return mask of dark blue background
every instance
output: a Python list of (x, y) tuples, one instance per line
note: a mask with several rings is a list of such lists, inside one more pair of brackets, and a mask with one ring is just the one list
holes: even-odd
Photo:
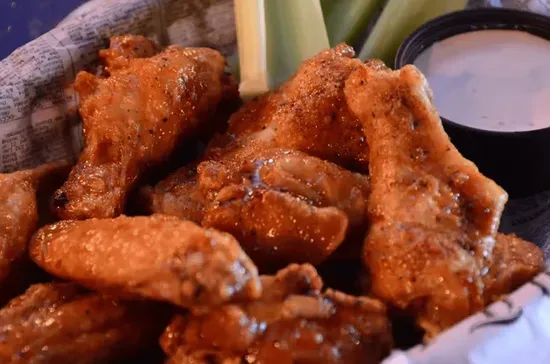
[(39, 36), (52, 28), (69, 13), (87, 0), (0, 0), (0, 59), (3, 59), (18, 47)]

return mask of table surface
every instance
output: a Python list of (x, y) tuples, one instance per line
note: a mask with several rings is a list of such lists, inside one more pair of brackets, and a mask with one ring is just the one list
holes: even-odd
[(48, 31), (52, 28), (69, 13), (87, 0), (0, 0), (0, 60), (7, 56), (18, 47), (32, 40)]

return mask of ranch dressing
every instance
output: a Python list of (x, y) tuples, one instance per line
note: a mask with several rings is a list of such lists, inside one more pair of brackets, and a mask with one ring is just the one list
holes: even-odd
[(550, 41), (538, 37), (525, 32), (512, 30), (481, 30), (462, 34), (448, 38), (436, 43), (425, 51), (416, 59), (415, 64), (425, 75), (434, 93), (434, 102), (441, 116), (460, 124), (480, 129), (495, 131), (526, 131), (550, 127)]

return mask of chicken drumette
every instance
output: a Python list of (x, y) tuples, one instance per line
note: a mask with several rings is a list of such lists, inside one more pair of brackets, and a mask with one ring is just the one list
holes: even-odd
[(272, 276), (262, 276), (263, 295), (259, 300), (239, 305), (226, 305), (203, 311), (193, 311), (186, 316), (176, 316), (161, 339), (161, 344), (170, 358), (169, 363), (256, 363), (260, 364), (311, 363), (377, 363), (389, 353), (392, 345), (390, 325), (385, 313), (385, 307), (381, 302), (364, 297), (354, 297), (330, 290), (321, 295), (322, 281), (311, 265), (291, 265)]
[(50, 283), (31, 286), (24, 294), (12, 300), (0, 312), (0, 362), (5, 363), (79, 363), (109, 363), (137, 359), (139, 354), (153, 347), (169, 317), (169, 312), (164, 307), (149, 303), (116, 301), (111, 297), (95, 293), (87, 293), (73, 283)]
[(54, 195), (53, 207), (61, 219), (77, 219), (114, 217), (122, 213), (129, 192), (143, 173), (167, 159), (179, 144), (188, 138), (196, 136), (209, 121), (214, 119), (218, 108), (228, 100), (237, 98), (237, 89), (234, 80), (224, 72), (225, 60), (221, 54), (211, 49), (171, 46), (159, 53), (155, 44), (139, 36), (113, 37), (110, 49), (100, 53), (106, 68), (106, 77), (98, 77), (86, 72), (79, 73), (75, 82), (75, 88), (80, 97), (79, 110), (83, 120), (85, 146), (68, 180)]
[[(390, 71), (377, 61), (357, 68), (346, 82), (345, 91), (349, 107), (361, 121), (369, 144), (370, 173), (372, 186), (369, 202), (369, 213), (372, 225), (365, 241), (364, 260), (371, 273), (373, 294), (398, 307), (415, 313), (419, 324), (431, 335), (450, 326), (483, 307), (486, 302), (485, 282), (489, 271), (498, 271), (505, 262), (493, 265), (493, 248), (502, 210), (507, 199), (506, 193), (495, 183), (481, 174), (473, 163), (463, 158), (443, 131), (440, 119), (432, 103), (432, 94), (423, 75), (413, 66), (406, 66), (398, 71)], [(520, 279), (529, 278), (540, 269), (540, 260), (534, 264), (526, 259), (526, 272)], [(500, 259), (509, 259), (515, 256), (504, 247)], [(495, 244), (509, 244), (508, 238), (498, 237)], [(536, 251), (536, 247), (530, 245), (528, 250)]]
[(148, 217), (133, 217), (120, 216), (114, 219), (93, 219), (82, 221), (64, 221), (42, 228), (33, 238), (30, 248), (31, 258), (40, 266), (53, 275), (78, 282), (84, 286), (124, 298), (144, 297), (168, 302), (185, 307), (200, 305), (214, 305), (236, 300), (257, 298), (261, 293), (257, 270), (232, 236), (212, 229), (204, 229), (191, 222), (168, 216), (156, 215)]
[(276, 90), (246, 104), (230, 119), (227, 132), (211, 141), (195, 174), (192, 168), (185, 168), (175, 173), (155, 188), (146, 190), (151, 212), (171, 214), (199, 221), (206, 225), (229, 231), (243, 244), (248, 253), (262, 262), (278, 264), (296, 261), (318, 263), (325, 259), (340, 245), (351, 230), (366, 230), (363, 207), (369, 190), (367, 178), (347, 171), (335, 165), (367, 171), (368, 150), (360, 122), (350, 112), (345, 101), (343, 91), (344, 82), (353, 69), (361, 65), (361, 61), (354, 58), (352, 47), (341, 45), (325, 51), (302, 64), (295, 76)]

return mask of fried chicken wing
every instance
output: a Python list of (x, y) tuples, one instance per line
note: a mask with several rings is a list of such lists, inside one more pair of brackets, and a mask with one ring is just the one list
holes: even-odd
[(108, 363), (133, 358), (155, 343), (166, 321), (166, 314), (154, 304), (141, 302), (121, 302), (96, 293), (85, 293), (73, 283), (51, 283), (31, 286), (23, 295), (14, 299), (0, 311), (0, 362), (5, 363)]
[[(171, 176), (169, 180), (146, 192), (150, 205), (150, 211), (195, 219), (202, 215), (202, 223), (228, 231), (235, 235), (255, 259), (276, 264), (299, 260), (316, 263), (323, 260), (343, 242), (349, 228), (357, 227), (364, 212), (359, 210), (359, 204), (364, 203), (364, 187), (355, 188), (359, 178), (342, 170), (333, 173), (336, 167), (323, 162), (319, 158), (347, 167), (367, 171), (368, 149), (360, 122), (349, 111), (343, 93), (344, 82), (353, 69), (360, 65), (361, 61), (354, 58), (353, 48), (343, 44), (322, 52), (302, 64), (295, 76), (276, 90), (246, 104), (231, 117), (227, 132), (214, 138), (209, 145), (195, 177), (185, 168)], [(253, 165), (270, 161), (269, 150), (286, 150), (290, 155), (284, 167), (276, 167), (272, 172), (273, 186), (248, 186), (254, 183)], [(349, 184), (339, 182), (341, 177), (351, 177)], [(342, 186), (345, 190), (340, 195), (336, 193)], [(318, 177), (312, 178), (310, 173), (319, 173)], [(363, 231), (367, 228), (362, 219)]]
[(58, 177), (67, 175), (70, 165), (65, 162), (54, 162), (34, 169), (5, 174), (0, 174), (0, 224), (0, 301), (5, 302), (5, 296), (9, 291), (18, 290), (20, 285), (25, 285), (22, 278), (28, 276), (23, 270), (27, 267), (24, 261), (26, 256), (28, 242), (38, 227), (39, 221), (39, 208), (37, 191), (44, 191), (48, 189), (48, 185)]
[(185, 166), (169, 176), (154, 187), (147, 186), (141, 190), (142, 209), (149, 213), (153, 213), (161, 211), (164, 215), (177, 216), (183, 219), (190, 220), (199, 224), (203, 221), (206, 205), (206, 200), (199, 188), (197, 181), (196, 167), (187, 168)]
[(224, 73), (225, 61), (222, 55), (212, 49), (171, 46), (156, 55), (156, 45), (140, 37), (126, 36), (113, 38), (110, 49), (101, 53), (108, 70), (108, 77), (98, 77), (86, 72), (79, 72), (74, 86), (80, 97), (79, 110), (83, 120), (85, 147), (64, 186), (55, 193), (53, 207), (61, 219), (109, 218), (122, 213), (129, 192), (141, 176), (151, 168), (166, 160), (181, 142), (196, 135), (213, 118), (218, 106), (227, 99), (236, 98), (238, 94), (235, 81), (229, 75)]
[(249, 155), (256, 150), (264, 150), (268, 148), (279, 148), (296, 150), (346, 166), (353, 166), (358, 169), (367, 170), (368, 150), (366, 141), (362, 132), (361, 123), (349, 112), (343, 92), (344, 82), (354, 68), (360, 65), (361, 61), (355, 58), (353, 48), (343, 44), (330, 49), (323, 51), (300, 66), (295, 75), (276, 90), (246, 104), (231, 117), (226, 135), (212, 143), (206, 154), (206, 159), (234, 158), (239, 154)]
[(385, 307), (381, 302), (363, 297), (354, 297), (330, 290), (321, 295), (322, 281), (311, 265), (292, 265), (272, 276), (262, 276), (263, 296), (257, 301), (239, 305), (226, 305), (204, 312), (193, 312), (186, 316), (176, 316), (161, 338), (161, 344), (170, 358), (170, 363), (271, 363), (377, 363), (388, 354), (392, 344), (389, 322), (385, 313)]
[(373, 294), (400, 308), (409, 310), (417, 314), (417, 321), (431, 336), (484, 307), (483, 278), (489, 268), (496, 234), (507, 195), (497, 184), (482, 175), (473, 163), (463, 158), (452, 144), (442, 128), (440, 119), (432, 103), (432, 95), (426, 80), (414, 66), (406, 66), (398, 71), (389, 71), (376, 62), (358, 68), (346, 82), (345, 91), (349, 107), (363, 124), (366, 137), (369, 141), (370, 172), (372, 187), (369, 203), (369, 213), (372, 225), (365, 242), (364, 261), (371, 272)]
[(93, 219), (82, 221), (64, 221), (42, 228), (33, 238), (30, 248), (31, 258), (45, 270), (59, 277), (75, 281), (85, 286), (125, 298), (142, 297), (169, 302), (185, 307), (197, 305), (215, 305), (230, 301), (255, 298), (261, 294), (257, 269), (241, 249), (237, 241), (228, 234), (211, 229), (204, 229), (191, 222), (174, 217), (156, 215), (149, 217), (129, 217), (123, 216), (113, 219)]
[(523, 240), (513, 235), (497, 234), (493, 254), (492, 264), (489, 269), (488, 274), (484, 276), (485, 294), (486, 302), (491, 302), (499, 299), (504, 295), (509, 293), (515, 290), (538, 274), (543, 270), (545, 265), (544, 256), (542, 250), (533, 244)]
[(350, 228), (366, 230), (366, 200), (370, 191), (369, 179), (362, 175), (350, 172), (333, 164), (297, 151), (271, 149), (246, 160), (226, 164), (213, 161), (203, 162), (199, 167), (199, 183), (203, 193), (211, 202), (205, 212), (202, 224), (229, 232), (234, 235), (254, 261), (263, 267), (269, 265), (280, 265), (291, 262), (301, 262), (320, 263), (339, 247), (344, 240)]
[(145, 37), (138, 35), (123, 35), (119, 36), (115, 36), (110, 39), (110, 45), (108, 49), (99, 50), (99, 55), (101, 63), (107, 68), (108, 72), (113, 71), (118, 68), (129, 67), (130, 59), (137, 58), (148, 58), (153, 56), (160, 52), (158, 45)]
[(305, 201), (309, 201), (312, 206), (334, 206), (345, 212), (353, 224), (365, 222), (366, 210), (366, 199), (370, 191), (369, 177), (358, 173), (353, 173), (334, 164), (298, 151), (283, 149), (267, 149), (247, 159), (233, 161), (229, 163), (223, 163), (212, 161), (204, 161), (199, 167), (199, 184), (203, 194), (210, 199), (224, 195), (224, 188), (230, 189), (232, 185), (246, 185), (252, 188), (266, 188), (276, 191), (280, 191)]

